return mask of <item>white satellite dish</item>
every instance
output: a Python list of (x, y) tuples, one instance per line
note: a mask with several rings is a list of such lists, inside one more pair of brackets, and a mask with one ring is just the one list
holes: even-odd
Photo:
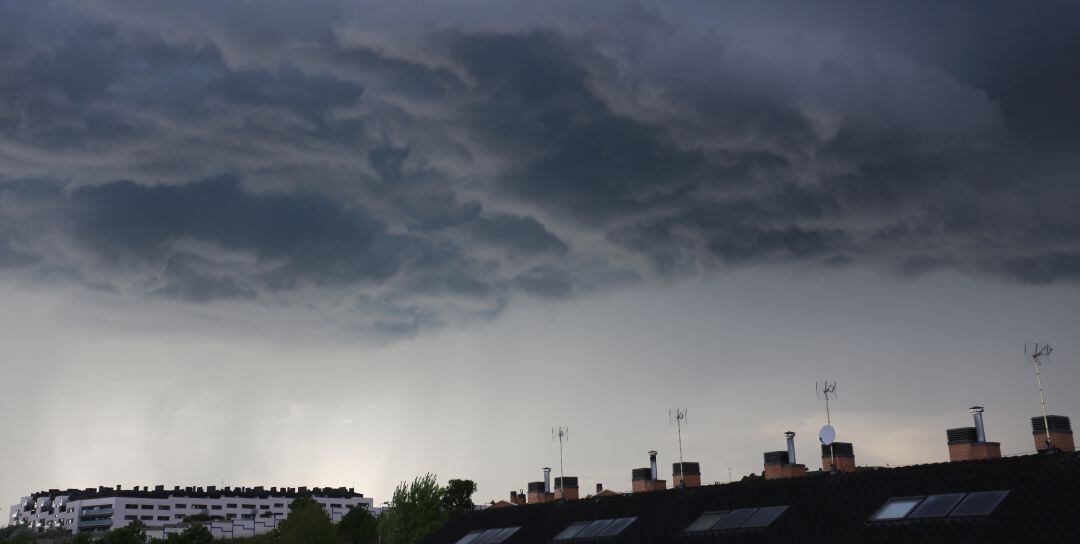
[(831, 445), (835, 440), (836, 436), (836, 432), (835, 428), (830, 425), (824, 425), (819, 432), (819, 439), (823, 445)]

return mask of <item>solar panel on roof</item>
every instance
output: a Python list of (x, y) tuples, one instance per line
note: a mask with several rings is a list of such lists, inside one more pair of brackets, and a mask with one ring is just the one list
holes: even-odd
[(975, 516), (983, 516), (988, 515), (996, 508), (1009, 492), (1004, 490), (998, 491), (990, 491), (969, 493), (965, 499), (951, 512), (950, 517)]
[(592, 522), (586, 521), (584, 522), (573, 522), (557, 535), (554, 538), (555, 541), (569, 540), (575, 537), (588, 526)]
[(638, 517), (628, 517), (624, 518), (620, 518), (616, 519), (609, 525), (601, 531), (596, 535), (602, 537), (614, 536), (618, 535), (636, 520)]
[(788, 506), (771, 506), (767, 507), (759, 508), (746, 522), (742, 523), (741, 528), (761, 528), (766, 527), (773, 523), (779, 516), (785, 512)]
[(472, 544), (484, 531), (472, 531), (461, 538), (454, 544)]
[(728, 514), (728, 511), (719, 511), (715, 512), (706, 512), (699, 517), (684, 530), (684, 532), (700, 532), (709, 530), (722, 518)]
[(907, 517), (911, 519), (938, 518), (946, 517), (949, 513), (964, 497), (966, 493), (952, 493), (948, 494), (930, 495), (913, 511)]
[(897, 520), (905, 518), (923, 499), (921, 496), (914, 498), (898, 498), (890, 499), (870, 518), (875, 521), (880, 521)]
[(594, 521), (587, 526), (587, 527), (577, 534), (576, 538), (586, 538), (596, 536), (604, 529), (614, 521), (614, 519), (603, 519)]
[(759, 508), (742, 508), (733, 510), (717, 522), (711, 529), (715, 530), (734, 529), (739, 527), (751, 517)]
[(518, 527), (510, 527), (501, 529), (496, 535), (492, 537), (487, 540), (487, 544), (501, 544), (507, 539), (521, 529)]

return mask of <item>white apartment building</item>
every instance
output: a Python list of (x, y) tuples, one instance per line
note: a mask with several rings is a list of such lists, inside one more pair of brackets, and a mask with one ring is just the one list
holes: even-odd
[(353, 488), (301, 488), (225, 487), (220, 490), (213, 486), (166, 489), (160, 485), (151, 490), (147, 487), (129, 489), (100, 487), (81, 490), (52, 490), (38, 492), (24, 498), (10, 509), (8, 525), (22, 525), (34, 529), (67, 528), (75, 534), (87, 532), (103, 532), (125, 526), (136, 519), (147, 526), (147, 535), (162, 538), (171, 533), (179, 533), (190, 525), (185, 521), (195, 515), (217, 538), (250, 536), (270, 531), (288, 515), (290, 501), (300, 497), (310, 497), (321, 504), (335, 523), (351, 510), (357, 508), (372, 509), (373, 500), (355, 492)]

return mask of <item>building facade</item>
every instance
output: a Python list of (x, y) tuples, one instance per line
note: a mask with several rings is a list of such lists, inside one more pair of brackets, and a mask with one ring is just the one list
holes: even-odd
[(146, 525), (149, 536), (164, 538), (168, 534), (182, 532), (193, 521), (201, 521), (217, 538), (250, 536), (270, 531), (288, 515), (290, 503), (297, 498), (309, 497), (323, 505), (334, 523), (354, 508), (372, 509), (373, 500), (355, 492), (353, 488), (300, 488), (226, 487), (219, 489), (213, 486), (166, 489), (159, 485), (152, 489), (147, 487), (126, 489), (101, 487), (97, 488), (41, 491), (26, 497), (10, 508), (8, 523), (40, 530), (56, 528), (68, 529), (74, 534), (89, 532), (103, 532), (125, 526), (137, 520)]

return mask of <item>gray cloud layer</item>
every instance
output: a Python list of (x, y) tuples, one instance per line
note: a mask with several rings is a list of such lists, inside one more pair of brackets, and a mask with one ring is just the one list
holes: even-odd
[(160, 296), (200, 303), (232, 298), (268, 304), (318, 304), (328, 296), (345, 299), (351, 311), (380, 332), (409, 333), (452, 316), (493, 316), (517, 293), (556, 299), (645, 278), (677, 278), (745, 264), (840, 266), (863, 262), (909, 277), (944, 268), (1028, 283), (1075, 282), (1080, 276), (1080, 190), (1072, 178), (1080, 136), (1080, 7), (1047, 1), (1018, 15), (1005, 3), (866, 5), (838, 2), (810, 10), (797, 3), (783, 9), (735, 4), (556, 3), (547, 8), (483, 2), (445, 6), (283, 1), (253, 4), (109, 2), (43, 3), (0, 1), (0, 269), (4, 274), (75, 282), (127, 296)]

